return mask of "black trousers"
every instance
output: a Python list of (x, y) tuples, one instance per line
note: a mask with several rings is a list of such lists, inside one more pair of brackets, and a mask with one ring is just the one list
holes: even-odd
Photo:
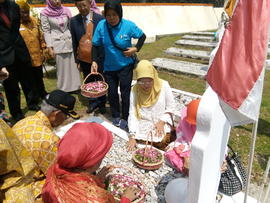
[(20, 61), (16, 60), (15, 59), (15, 63), (12, 65), (7, 67), (7, 68), (9, 72), (9, 77), (5, 80), (4, 80), (3, 84), (10, 113), (15, 120), (23, 115), (21, 108), (20, 101), (21, 103), (20, 96), (20, 91), (19, 82), (21, 86), (27, 103), (27, 106), (30, 107), (34, 105), (38, 105), (39, 100), (39, 96), (37, 92), (37, 89), (33, 81), (34, 76), (31, 70), (31, 65), (29, 64), (21, 63)]
[[(113, 118), (121, 117), (123, 119), (127, 121), (129, 113), (130, 99), (131, 84), (133, 75), (133, 63), (128, 66), (123, 68), (123, 69), (116, 71), (108, 71), (104, 72), (104, 75), (109, 86), (108, 93), (108, 99), (110, 104), (110, 108), (112, 115)], [(118, 91), (118, 86), (120, 86), (121, 99), (121, 103), (122, 115), (120, 113), (120, 105)]]
[[(87, 99), (89, 100), (89, 108), (94, 108), (98, 107), (100, 108), (104, 108), (106, 103), (106, 95), (96, 98), (91, 98)], [(83, 73), (84, 78), (86, 78), (89, 74), (91, 70), (91, 64), (84, 62), (80, 61), (80, 67)], [(100, 66), (98, 72), (101, 73), (103, 72), (103, 68), (100, 68)], [(91, 76), (90, 78), (86, 80), (86, 82), (90, 82), (92, 80)], [(95, 76), (98, 77), (100, 76)], [(95, 77), (94, 75), (93, 77)]]
[(42, 66), (36, 66), (38, 67), (33, 67), (31, 68), (33, 73), (34, 78), (32, 79), (35, 81), (33, 81), (38, 93), (40, 98), (43, 99), (47, 94), (47, 92), (46, 92), (44, 83), (43, 78), (43, 71)]

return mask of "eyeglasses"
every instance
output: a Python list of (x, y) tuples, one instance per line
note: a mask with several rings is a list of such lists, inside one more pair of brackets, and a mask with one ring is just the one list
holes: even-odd
[(142, 85), (149, 85), (153, 83), (153, 80), (149, 81), (137, 81), (137, 84)]

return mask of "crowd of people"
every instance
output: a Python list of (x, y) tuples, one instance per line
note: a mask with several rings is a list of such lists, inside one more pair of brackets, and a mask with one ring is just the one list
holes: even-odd
[[(10, 123), (4, 110), (4, 98), (0, 98), (1, 117), (0, 122), (0, 201), (4, 200), (8, 202), (46, 202), (50, 203), (71, 202), (115, 202), (114, 197), (105, 189), (104, 180), (112, 166), (108, 166), (98, 170), (103, 158), (112, 146), (113, 138), (111, 133), (99, 124), (93, 123), (85, 123), (75, 124), (61, 139), (54, 133), (53, 128), (59, 126), (69, 117), (76, 119), (81, 118), (74, 110), (76, 99), (72, 94), (78, 92), (82, 83), (80, 71), (83, 75), (83, 79), (87, 79), (89, 75), (103, 75), (108, 86), (108, 94), (97, 98), (88, 98), (87, 113), (91, 113), (99, 109), (100, 114), (106, 112), (105, 104), (108, 98), (112, 120), (112, 124), (128, 132), (129, 138), (127, 145), (127, 150), (133, 151), (138, 143), (152, 141), (154, 146), (165, 151), (168, 144), (176, 139), (170, 133), (173, 129), (174, 98), (169, 83), (158, 76), (158, 72), (148, 60), (141, 60), (137, 65), (136, 54), (142, 47), (146, 38), (144, 32), (133, 22), (123, 18), (123, 11), (121, 3), (116, 0), (105, 1), (103, 13), (99, 11), (94, 0), (74, 0), (75, 7), (79, 10), (79, 14), (72, 17), (70, 10), (62, 5), (60, 0), (46, 0), (47, 6), (40, 12), (40, 19), (30, 15), (31, 8), (26, 0), (0, 0), (0, 79), (3, 84), (6, 98), (13, 123)], [(43, 78), (43, 64), (45, 60), (45, 55), (56, 60), (57, 90), (47, 93)], [(86, 60), (79, 57), (79, 50), (84, 36), (89, 34), (90, 28), (91, 51)], [(137, 198), (137, 189), (129, 186), (124, 192), (120, 201), (126, 203), (131, 202)], [(24, 93), (28, 109), (37, 111), (34, 115), (25, 117), (20, 105), (20, 85)], [(138, 39), (136, 45), (132, 46), (131, 39)], [(133, 78), (137, 81), (135, 85), (131, 85)], [(119, 97), (118, 88), (121, 96)]]

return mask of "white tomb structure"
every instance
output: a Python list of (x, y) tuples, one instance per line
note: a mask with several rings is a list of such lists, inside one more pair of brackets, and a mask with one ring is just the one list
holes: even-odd
[[(197, 117), (197, 129), (192, 142), (190, 161), (190, 168), (188, 181), (184, 181), (181, 177), (179, 180), (179, 184), (177, 185), (175, 180), (172, 184), (182, 188), (178, 191), (188, 190), (186, 196), (179, 196), (178, 200), (166, 201), (169, 203), (215, 203), (220, 177), (220, 169), (225, 156), (226, 148), (228, 141), (231, 127), (220, 106), (218, 96), (209, 86), (201, 99), (198, 110)], [(238, 193), (232, 197), (224, 196), (221, 201), (221, 203), (242, 203), (244, 200), (244, 193)], [(248, 203), (258, 202), (255, 199), (248, 197)], [(170, 182), (168, 186), (169, 188), (171, 183)], [(180, 195), (181, 191), (177, 194)]]

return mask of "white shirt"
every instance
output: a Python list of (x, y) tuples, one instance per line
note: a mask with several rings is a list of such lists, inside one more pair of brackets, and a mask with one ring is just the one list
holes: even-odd
[[(161, 91), (158, 99), (156, 103), (150, 107), (141, 107), (140, 111), (141, 119), (136, 118), (136, 99), (133, 91), (131, 91), (130, 100), (130, 105), (128, 123), (129, 130), (130, 134), (135, 134), (135, 139), (147, 140), (151, 141), (151, 137), (147, 135), (154, 129), (155, 124), (160, 120), (165, 122), (172, 123), (170, 115), (167, 113), (173, 113), (175, 109), (175, 103), (172, 91), (168, 82), (163, 80)], [(164, 137), (153, 137), (153, 142), (160, 142)], [(164, 132), (170, 132), (170, 128), (169, 125), (164, 125)], [(153, 135), (156, 133), (153, 130)]]

